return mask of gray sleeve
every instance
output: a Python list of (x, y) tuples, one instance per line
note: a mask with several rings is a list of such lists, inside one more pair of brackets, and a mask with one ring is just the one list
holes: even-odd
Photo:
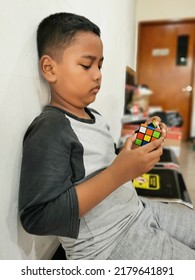
[[(78, 158), (82, 159), (82, 149), (77, 142), (69, 124), (65, 123), (65, 118), (60, 116), (56, 116), (46, 120), (36, 121), (30, 126), (25, 136), (24, 142), (20, 181), (19, 204), (19, 209), (21, 222), (25, 230), (31, 234), (42, 235), (57, 235), (75, 238), (78, 236), (79, 226), (79, 213), (77, 197), (74, 182), (82, 178), (84, 174), (81, 167), (78, 171), (74, 167)], [(74, 159), (74, 149), (76, 157)], [(75, 149), (72, 147), (78, 147)]]

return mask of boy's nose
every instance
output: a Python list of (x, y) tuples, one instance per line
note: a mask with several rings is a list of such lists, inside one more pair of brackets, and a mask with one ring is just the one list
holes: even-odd
[(93, 80), (101, 80), (102, 76), (101, 70), (99, 68), (95, 70), (93, 74)]

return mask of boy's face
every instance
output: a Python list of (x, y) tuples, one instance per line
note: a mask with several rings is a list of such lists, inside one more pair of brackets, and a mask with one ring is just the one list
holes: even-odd
[(63, 52), (62, 59), (58, 62), (54, 60), (53, 63), (53, 70), (55, 74), (55, 79), (50, 83), (52, 92), (51, 104), (53, 105), (62, 107), (64, 109), (69, 111), (74, 114), (78, 114), (79, 110), (83, 111), (84, 106), (85, 107), (94, 101), (98, 92), (100, 88), (101, 82), (101, 69), (103, 61), (103, 47), (101, 39), (96, 35), (92, 33), (88, 32), (81, 32), (83, 33), (78, 33), (69, 46), (65, 48)]

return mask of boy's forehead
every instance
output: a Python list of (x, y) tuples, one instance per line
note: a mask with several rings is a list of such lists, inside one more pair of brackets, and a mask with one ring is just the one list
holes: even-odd
[(86, 56), (90, 56), (90, 52), (93, 57), (93, 52), (100, 52), (102, 56), (103, 49), (103, 45), (100, 37), (97, 35), (91, 32), (83, 32), (81, 33), (76, 34), (74, 38), (68, 47), (65, 47), (64, 51), (74, 51), (81, 52), (83, 57)]
[(72, 42), (74, 45), (74, 43), (77, 44), (81, 44), (86, 45), (94, 42), (95, 40), (95, 43), (100, 42), (101, 42), (102, 45), (102, 43), (101, 38), (97, 35), (91, 32), (78, 32), (75, 36)]

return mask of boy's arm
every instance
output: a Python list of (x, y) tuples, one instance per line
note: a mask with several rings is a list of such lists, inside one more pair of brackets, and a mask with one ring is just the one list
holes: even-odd
[(161, 122), (161, 120), (157, 115), (147, 120), (147, 123), (151, 123), (154, 118), (161, 131), (162, 137), (144, 146), (137, 148), (133, 150), (134, 143), (136, 135), (128, 138), (123, 148), (112, 164), (106, 169), (97, 175), (76, 187), (79, 204), (79, 212), (80, 216), (84, 215), (94, 207), (116, 189), (120, 186), (128, 181), (133, 179), (150, 170), (160, 159), (162, 152), (162, 148), (161, 144), (166, 136), (167, 128), (165, 124)]
[[(79, 213), (77, 196), (72, 181), (82, 178), (84, 175), (80, 169), (73, 173), (71, 164), (78, 164), (77, 158), (70, 164), (71, 143), (70, 143), (72, 135), (68, 125), (65, 121), (63, 113), (62, 116), (46, 117), (46, 123), (41, 116), (41, 121), (35, 121), (28, 130), (25, 136), (20, 180), (19, 203), (19, 212), (22, 225), (27, 232), (38, 235), (61, 235), (76, 238), (79, 230)], [(67, 133), (66, 139), (61, 133), (65, 128)], [(82, 151), (77, 150), (76, 153), (82, 153)]]
[(120, 186), (130, 180), (131, 180), (148, 171), (158, 162), (162, 153), (162, 146), (163, 138), (154, 141), (144, 146), (138, 148), (134, 150), (131, 150), (132, 144), (136, 137), (134, 136), (127, 139), (124, 147), (116, 158), (110, 166), (103, 171), (97, 175), (88, 180), (83, 183), (79, 184), (76, 188), (78, 198), (79, 206), (79, 215), (82, 216), (84, 215), (104, 199), (111, 193)]

